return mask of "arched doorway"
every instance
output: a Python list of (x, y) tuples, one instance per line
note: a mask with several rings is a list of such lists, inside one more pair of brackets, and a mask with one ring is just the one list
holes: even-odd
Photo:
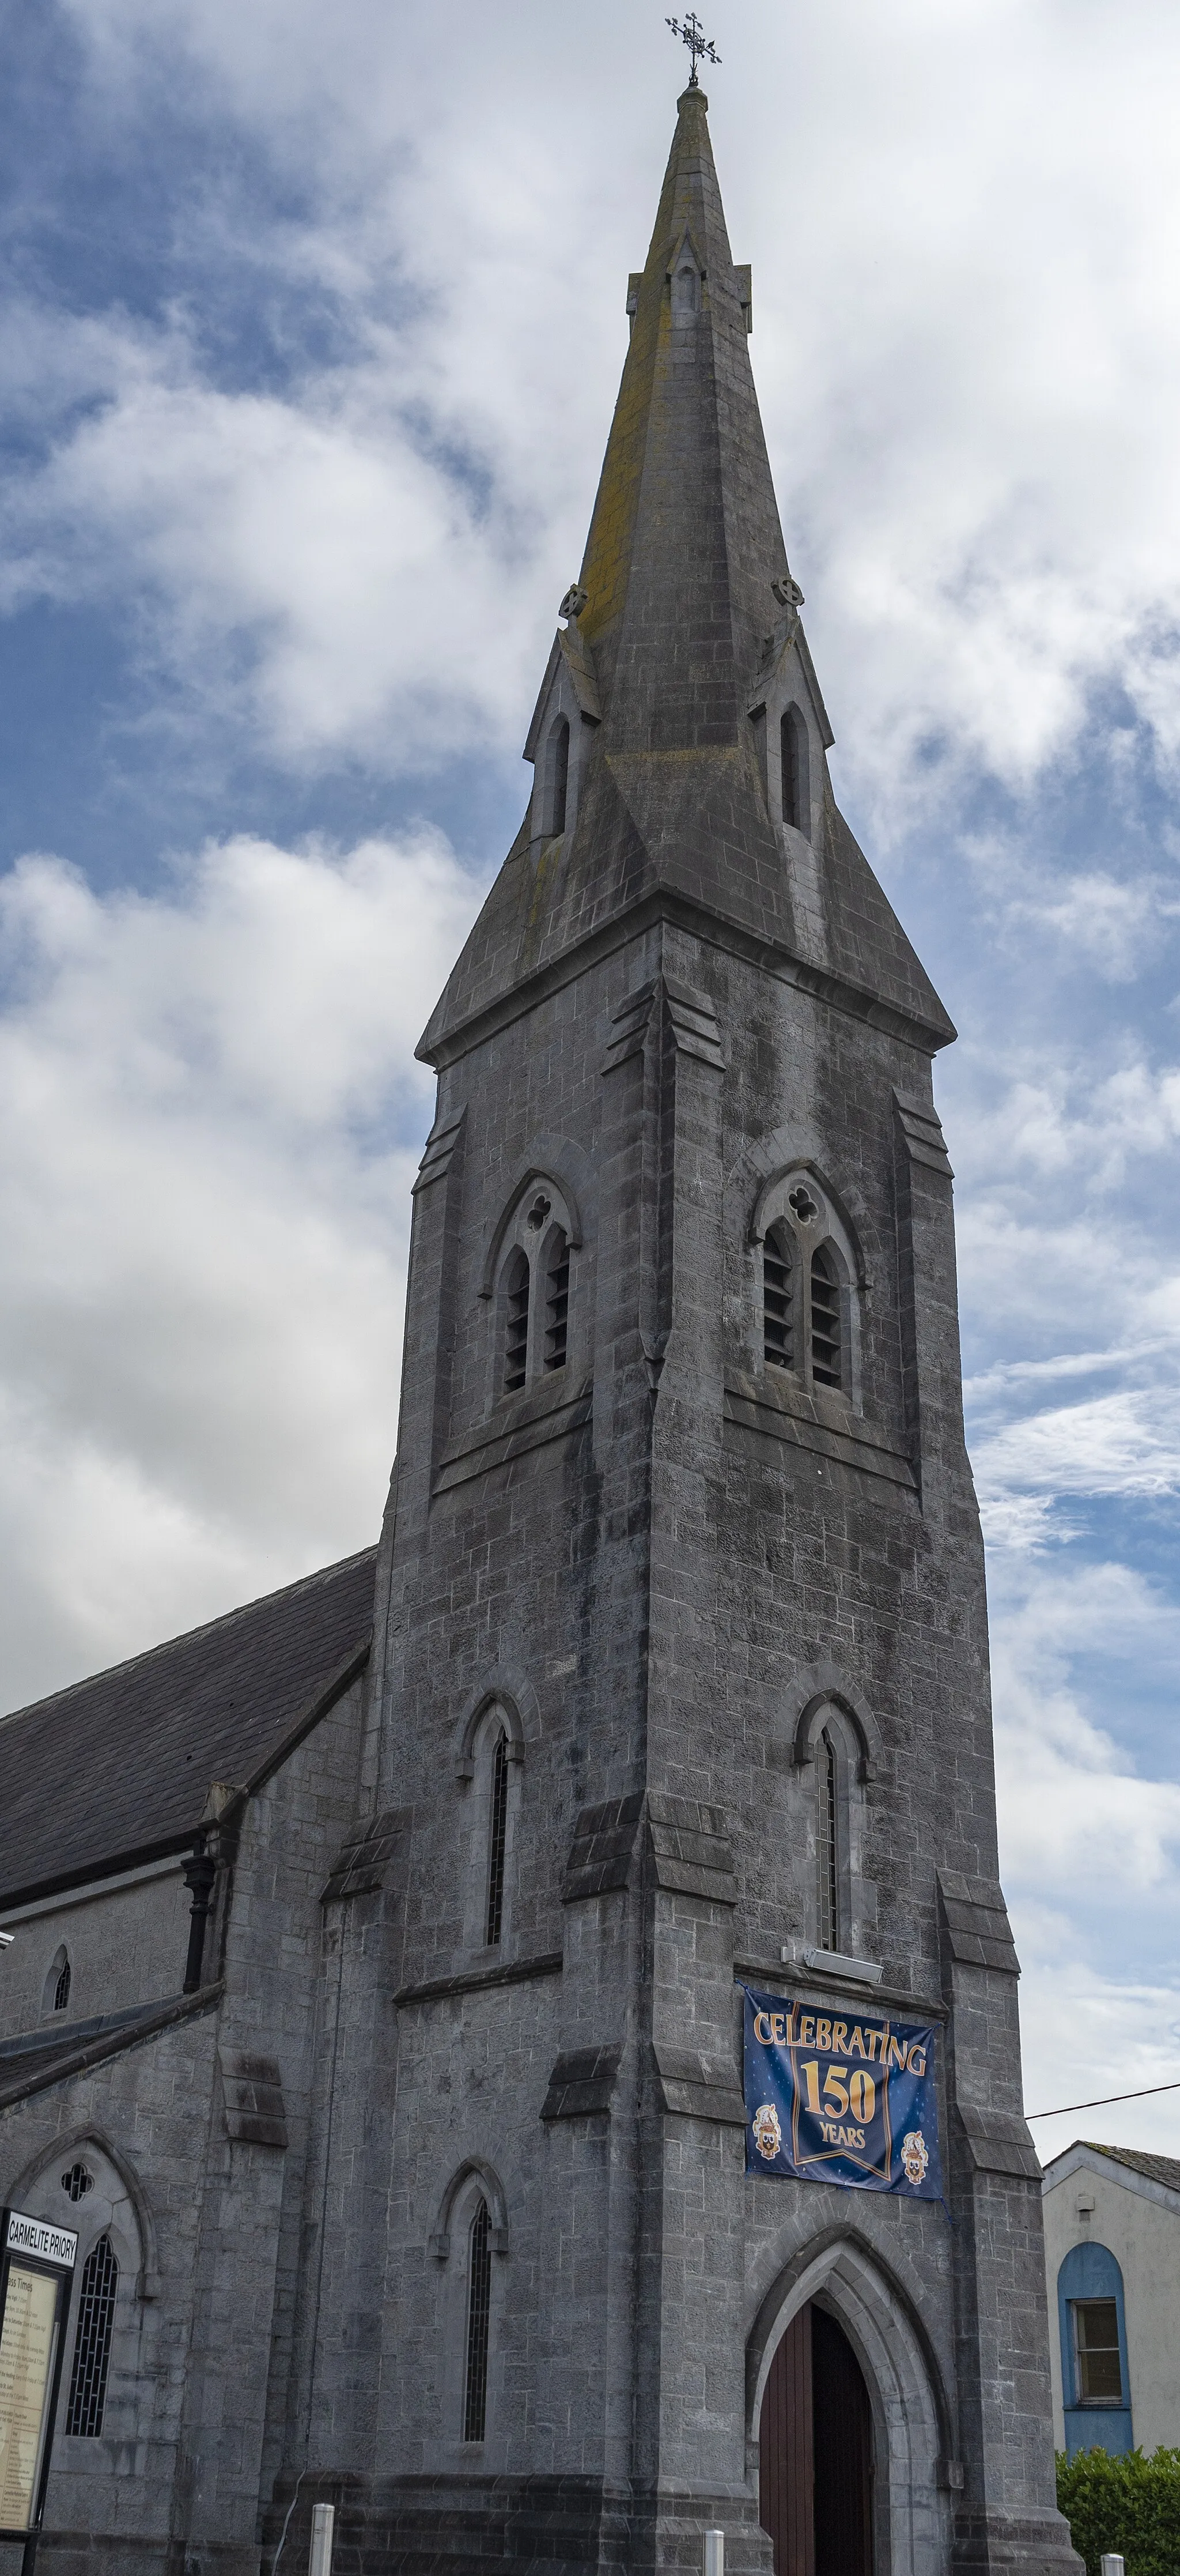
[(834, 2316), (810, 2303), (797, 2312), (775, 2352), (763, 2398), (760, 2421), (760, 2519), (773, 2542), (775, 2576), (872, 2576), (872, 2425), (868, 2393), (855, 2352)]

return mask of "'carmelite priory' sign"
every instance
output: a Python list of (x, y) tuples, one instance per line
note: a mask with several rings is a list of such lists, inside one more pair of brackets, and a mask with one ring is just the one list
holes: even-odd
[(872, 2015), (829, 2014), (746, 1987), (744, 2057), (747, 2170), (930, 2199), (942, 2197), (932, 2029)]
[(78, 2240), (76, 2234), (11, 2209), (0, 2214), (0, 2539), (24, 2539), (40, 2525), (62, 2357), (66, 2311)]

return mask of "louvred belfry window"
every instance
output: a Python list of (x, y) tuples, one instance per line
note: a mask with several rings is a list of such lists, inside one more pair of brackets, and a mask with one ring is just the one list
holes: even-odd
[(793, 1316), (793, 1259), (789, 1235), (785, 1226), (776, 1225), (766, 1235), (763, 1251), (763, 1330), (765, 1363), (785, 1369), (792, 1368), (794, 1352)]
[(119, 2266), (108, 2234), (101, 2235), (82, 2267), (73, 2363), (65, 2429), (70, 2436), (97, 2438), (102, 2430), (118, 2282)]
[(564, 1232), (558, 1231), (550, 1248), (546, 1281), (546, 1301), (544, 1367), (547, 1372), (565, 1367), (567, 1352), (570, 1258), (568, 1242)]
[(519, 1248), (513, 1255), (509, 1265), (506, 1280), (504, 1371), (504, 1392), (517, 1391), (526, 1384), (528, 1352), (530, 1274), (527, 1256)]
[(811, 1359), (813, 1379), (819, 1385), (839, 1389), (842, 1384), (840, 1294), (835, 1262), (827, 1247), (821, 1246), (813, 1253), (811, 1265)]

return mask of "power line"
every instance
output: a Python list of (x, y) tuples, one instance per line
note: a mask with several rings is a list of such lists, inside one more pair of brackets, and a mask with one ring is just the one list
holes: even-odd
[(1180, 2089), (1180, 2078), (1169, 2083), (1107, 2097), (1101, 2097), (1034, 2114), (1025, 2113), (1026, 2120), (1038, 2120), (1060, 2116), (1086, 2108), (1099, 2107), (1131, 2099), (1144, 2098), (1149, 2095)]

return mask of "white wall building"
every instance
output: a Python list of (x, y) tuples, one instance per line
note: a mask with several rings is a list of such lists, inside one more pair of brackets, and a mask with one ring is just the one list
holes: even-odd
[(1180, 2445), (1180, 2159), (1077, 2141), (1046, 2166), (1042, 2185), (1056, 2444), (1070, 2454), (1097, 2446), (1113, 2453)]

